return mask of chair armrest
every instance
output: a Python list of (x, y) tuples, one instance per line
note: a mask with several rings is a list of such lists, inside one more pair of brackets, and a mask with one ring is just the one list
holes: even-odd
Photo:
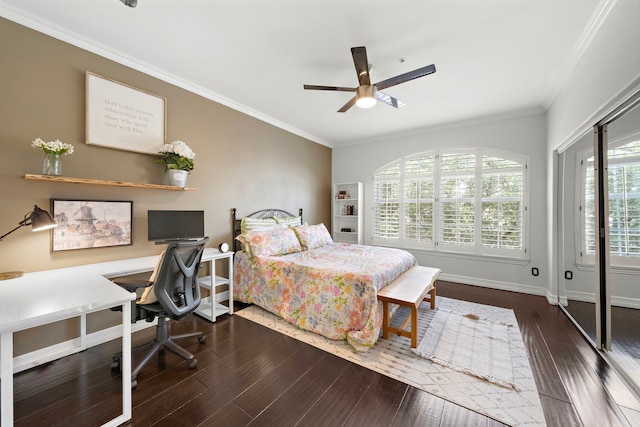
[(113, 282), (118, 285), (130, 292), (134, 292), (138, 289), (147, 287), (152, 285), (154, 283), (147, 280), (135, 279), (123, 277), (121, 278), (112, 279)]
[[(135, 293), (137, 289), (145, 288), (151, 286), (153, 282), (146, 280), (123, 276), (125, 277), (112, 278), (111, 281), (126, 290)], [(136, 303), (131, 303), (131, 323), (135, 323), (139, 320), (147, 318), (147, 314), (146, 310), (141, 310), (139, 305)], [(122, 311), (122, 306), (118, 306), (110, 309), (113, 311)]]

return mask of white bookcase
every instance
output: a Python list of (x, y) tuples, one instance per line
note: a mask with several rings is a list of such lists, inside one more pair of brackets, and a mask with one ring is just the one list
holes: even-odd
[(363, 244), (363, 186), (362, 182), (355, 182), (351, 183), (339, 183), (333, 185), (332, 216), (332, 236), (334, 241), (346, 243)]
[[(199, 278), (199, 283), (200, 287), (209, 290), (209, 296), (202, 298), (200, 305), (194, 312), (212, 322), (215, 322), (217, 317), (226, 313), (233, 314), (233, 252), (221, 252), (217, 249), (207, 249), (203, 255), (202, 259), (202, 263), (209, 263), (208, 270), (210, 274)], [(216, 262), (227, 259), (228, 264), (227, 277), (223, 277), (215, 275), (216, 269)], [(223, 286), (228, 287), (228, 289), (221, 292), (217, 292), (218, 288)], [(221, 303), (228, 300), (227, 306)]]

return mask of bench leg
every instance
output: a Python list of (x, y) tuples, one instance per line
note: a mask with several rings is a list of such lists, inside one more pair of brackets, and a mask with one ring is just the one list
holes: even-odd
[(434, 287), (430, 292), (430, 307), (431, 309), (435, 309), (436, 301), (436, 285), (434, 281)]
[(383, 325), (382, 323), (383, 332), (382, 337), (385, 339), (389, 338), (388, 337), (389, 315), (388, 310), (388, 305), (387, 301), (383, 301)]
[(412, 306), (410, 307), (411, 311), (411, 347), (416, 349), (417, 345), (417, 319), (418, 315), (417, 308), (416, 306)]
[(433, 285), (435, 287), (434, 288), (428, 292), (429, 296), (430, 297), (426, 297), (422, 300), (425, 301), (430, 302), (430, 307), (431, 309), (435, 309), (436, 301), (436, 292), (435, 281)]

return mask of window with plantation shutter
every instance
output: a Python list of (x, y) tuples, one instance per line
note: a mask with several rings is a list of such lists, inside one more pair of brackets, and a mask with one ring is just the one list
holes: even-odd
[(405, 157), (378, 170), (374, 176), (374, 221), (373, 243), (391, 246), (504, 257), (524, 258), (526, 253), (525, 236), (526, 202), (526, 160), (520, 157), (479, 149), (453, 149), (431, 151)]
[(482, 244), (484, 251), (500, 255), (512, 251), (519, 252), (523, 250), (524, 182), (524, 176), (523, 165), (516, 161), (493, 156), (483, 155), (482, 160)]
[[(613, 265), (635, 265), (640, 254), (640, 141), (633, 141), (619, 146), (612, 145), (608, 152), (608, 186), (610, 258)], [(591, 151), (584, 155), (582, 162), (582, 205), (580, 209), (582, 229), (581, 247), (579, 257), (584, 264), (594, 264), (596, 238), (595, 234), (594, 165), (594, 158)]]
[(433, 248), (434, 242), (434, 182), (435, 155), (426, 153), (406, 159), (404, 163), (403, 202), (404, 213), (403, 218), (404, 247)]
[(476, 219), (476, 154), (465, 152), (451, 152), (440, 154), (440, 168), (439, 221), (441, 234), (439, 246), (441, 250), (452, 250), (473, 253), (476, 241), (475, 231)]
[(377, 173), (374, 182), (374, 213), (373, 217), (374, 229), (373, 238), (381, 244), (398, 246), (400, 241), (400, 164), (398, 162), (383, 169)]

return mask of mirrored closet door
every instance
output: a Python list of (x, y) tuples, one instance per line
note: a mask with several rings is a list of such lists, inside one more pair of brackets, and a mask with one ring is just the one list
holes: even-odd
[[(640, 388), (640, 108), (639, 104), (640, 96), (636, 96), (576, 141), (558, 156), (558, 205), (560, 209), (559, 230), (559, 303), (589, 339), (622, 374), (638, 395)], [(604, 173), (599, 181), (599, 171)]]
[[(558, 192), (561, 217), (560, 223), (561, 235), (559, 239), (561, 247), (560, 280), (560, 303), (592, 342), (596, 343), (596, 327), (595, 292), (596, 286), (594, 262), (595, 255), (594, 234), (594, 202), (593, 195), (595, 191), (593, 172), (590, 177), (584, 176), (584, 171), (589, 169), (589, 164), (584, 161), (590, 154), (593, 159), (593, 133), (589, 132), (583, 136), (560, 155), (559, 160), (560, 191)], [(591, 241), (590, 245), (585, 245), (587, 236)]]
[(607, 156), (608, 218), (608, 244), (610, 268), (610, 339), (606, 341), (611, 357), (640, 388), (640, 277), (638, 269), (640, 265), (640, 106), (636, 106), (606, 125)]

